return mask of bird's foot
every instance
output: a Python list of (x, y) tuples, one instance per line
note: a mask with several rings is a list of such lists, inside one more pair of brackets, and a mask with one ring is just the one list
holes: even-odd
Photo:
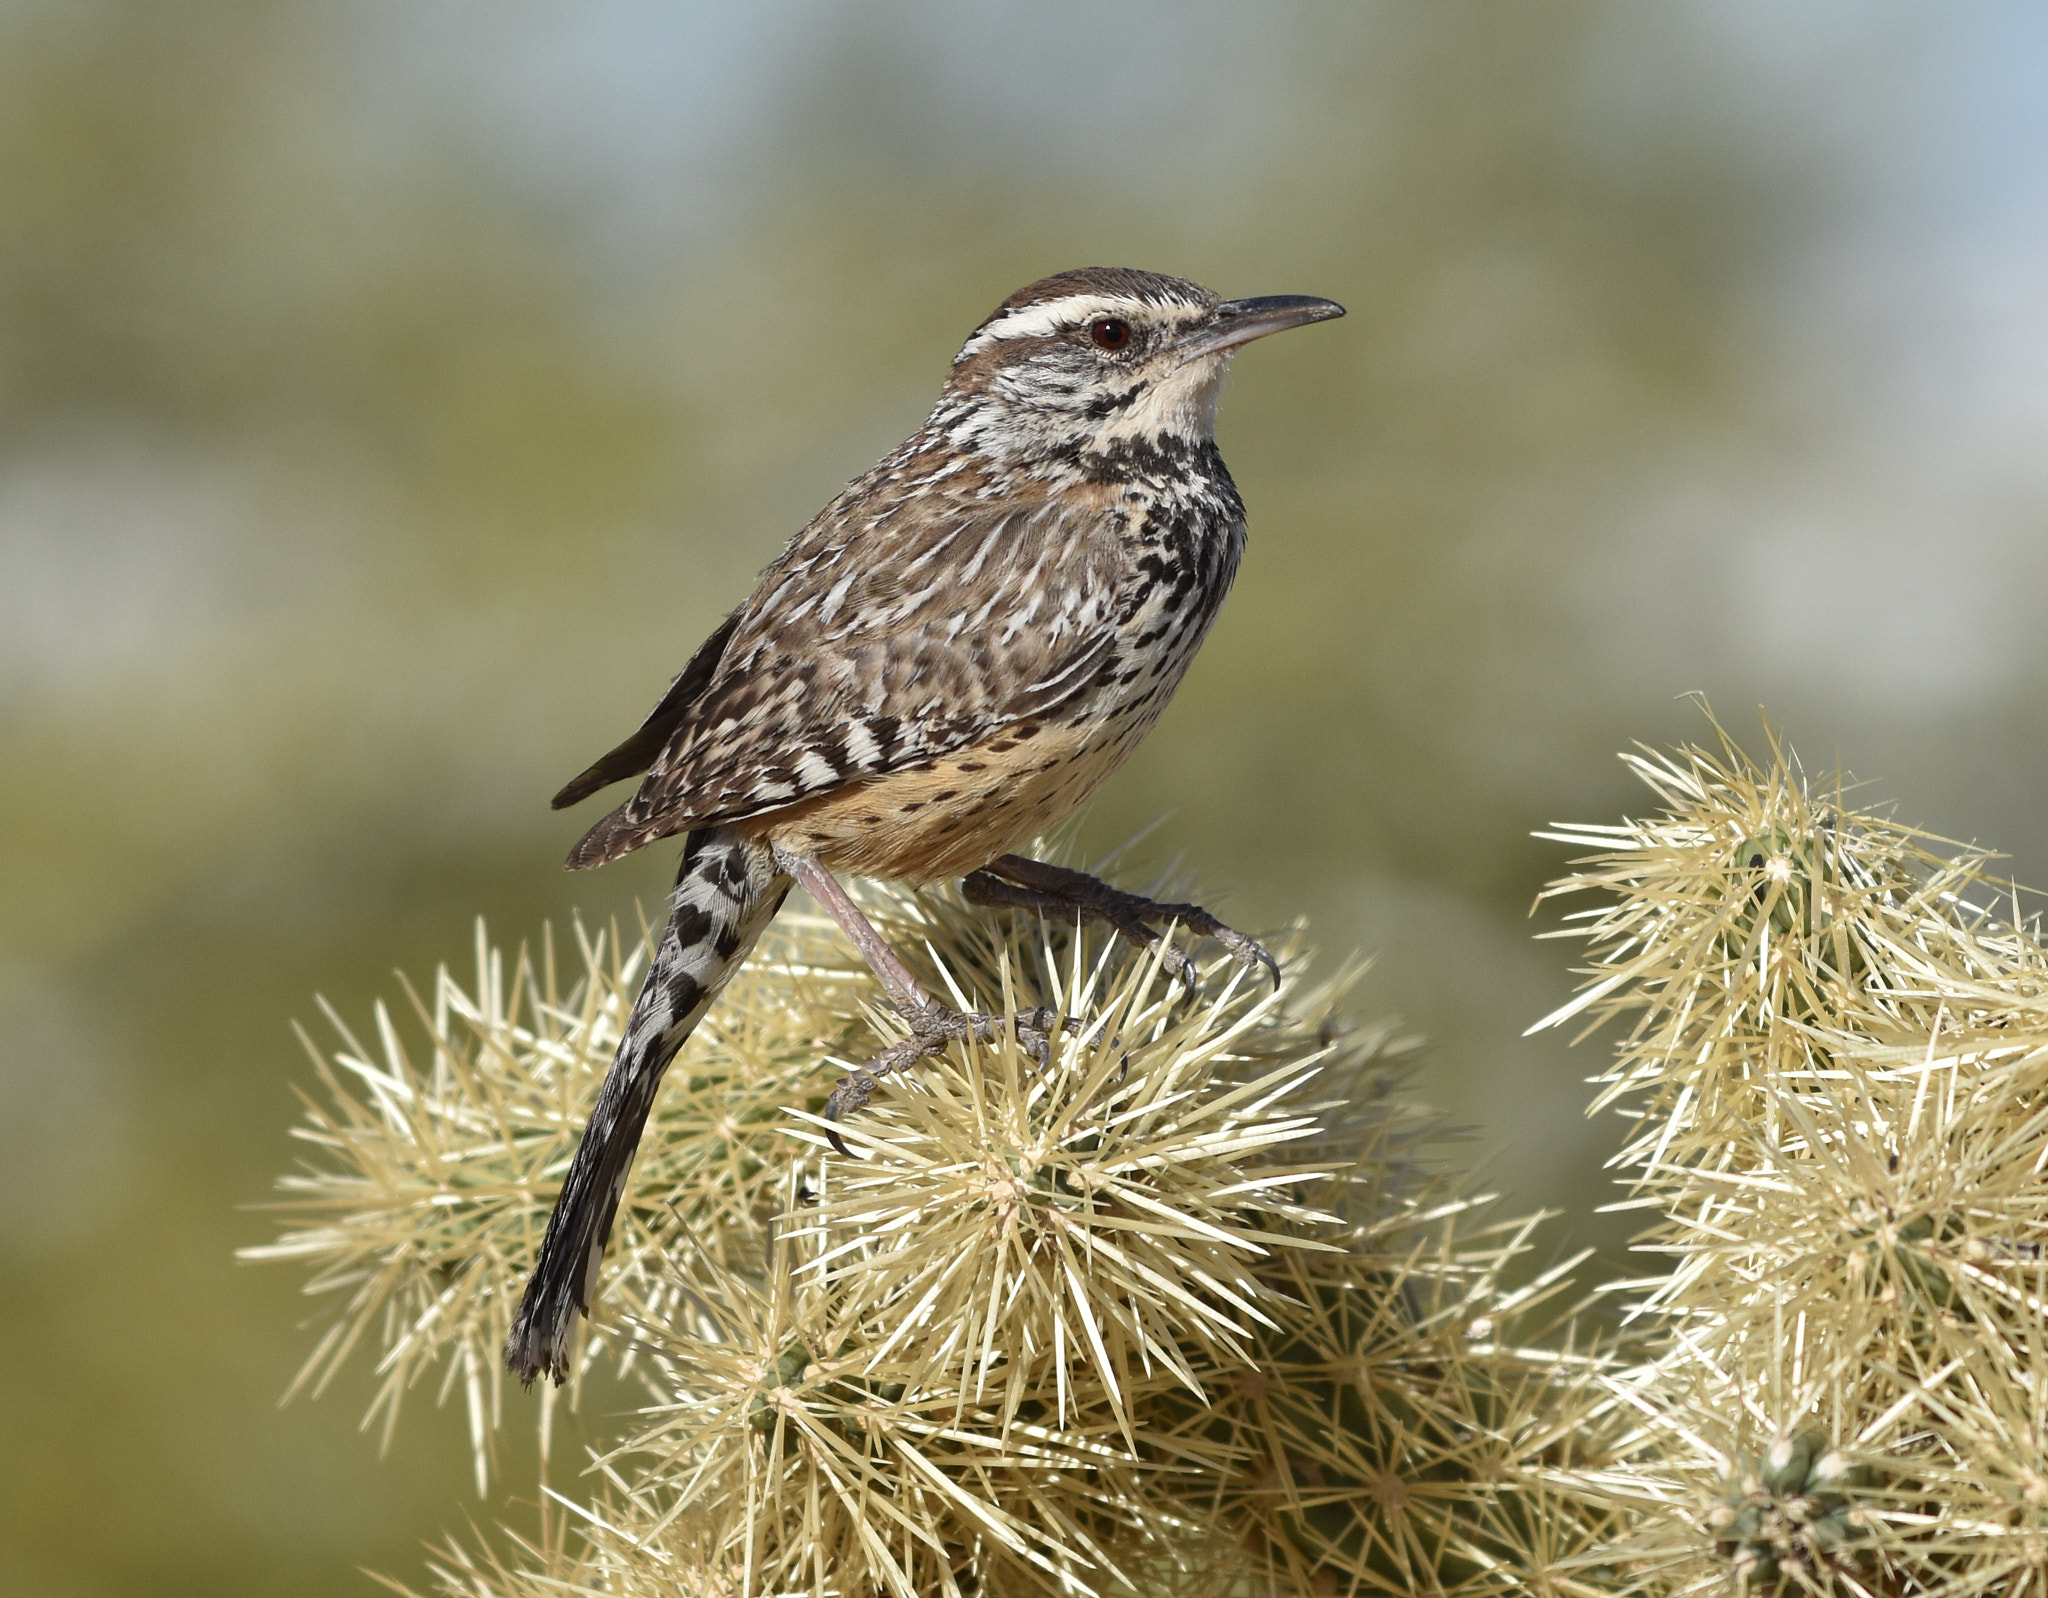
[(1198, 993), (1199, 975), (1193, 958), (1167, 940), (1153, 923), (1178, 923), (1196, 935), (1214, 938), (1247, 970), (1264, 970), (1278, 990), (1282, 974), (1279, 964), (1260, 942), (1228, 926), (1197, 904), (1160, 902), (1120, 890), (1085, 873), (1016, 855), (1005, 855), (964, 879), (963, 892), (975, 904), (1033, 908), (1049, 914), (1104, 920), (1126, 937), (1148, 950), (1157, 949), (1185, 986), (1189, 999)]
[[(1079, 1035), (1084, 1027), (1075, 1017), (1062, 1018), (1052, 1008), (1042, 1007), (1017, 1012), (1009, 1017), (982, 1012), (963, 1012), (929, 1001), (920, 1006), (899, 1006), (912, 1029), (909, 1036), (891, 1045), (856, 1071), (841, 1078), (826, 1101), (822, 1117), (829, 1123), (841, 1122), (867, 1104), (878, 1079), (907, 1068), (926, 1056), (940, 1053), (954, 1041), (966, 1038), (989, 1043), (1009, 1026), (1026, 1053), (1039, 1065), (1048, 1060), (1053, 1029), (1063, 1026), (1066, 1032)], [(827, 1126), (827, 1138), (843, 1157), (850, 1154), (835, 1127)]]

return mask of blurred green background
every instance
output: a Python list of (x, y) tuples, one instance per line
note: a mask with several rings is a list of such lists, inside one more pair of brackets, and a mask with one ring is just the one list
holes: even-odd
[(1350, 319), (1250, 351), (1228, 385), (1220, 436), (1252, 512), (1252, 545), (1233, 601), (1165, 723), (1092, 809), (1084, 841), (1105, 847), (1163, 814), (1139, 864), (1181, 857), (1239, 926), (1310, 916), (1324, 950), (1378, 953), (1359, 1008), (1400, 1013), (1438, 1040), (1425, 1081), (1520, 1204), (1562, 1207), (1553, 1242), (1620, 1252), (1600, 1165), (1616, 1136), (1579, 1113), (1597, 1054), (1518, 1034), (1569, 990), (1570, 946), (1530, 941), (1529, 901), (1564, 858), (1530, 829), (1642, 807), (1612, 752), (1703, 730), (1678, 695), (1697, 688), (1748, 738), (1764, 702), (1814, 769), (1863, 772), (1907, 820), (2008, 849), (2021, 879), (2048, 880), (2048, 637), (2038, 623), (2048, 564), (2048, 12), (2035, 5), (1786, 5), (662, 4), (649, 0), (288, 0), (244, 4), (13, 0), (0, 6), (0, 941), (0, 1591), (33, 1595), (368, 1593), (363, 1565), (418, 1580), (422, 1541), (475, 1515), (457, 1417), (414, 1407), (388, 1460), (354, 1430), (366, 1385), (279, 1412), (274, 1403), (311, 1343), (294, 1271), (231, 1263), (272, 1228), (247, 1209), (287, 1165), (302, 1061), (288, 1029), (321, 992), (359, 1023), (398, 968), (466, 967), (475, 915), (513, 942), (574, 907), (605, 916), (666, 885), (671, 849), (572, 879), (556, 863), (587, 817), (549, 814), (553, 787), (631, 728), (751, 575), (824, 500), (919, 422), (960, 339), (1011, 288), (1074, 264), (1142, 264), (1240, 293), (1335, 296)]

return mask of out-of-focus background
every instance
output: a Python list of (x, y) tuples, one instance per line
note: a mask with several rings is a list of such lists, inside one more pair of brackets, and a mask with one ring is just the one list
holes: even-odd
[(1106, 262), (1181, 272), (1226, 292), (1330, 295), (1351, 317), (1250, 350), (1228, 384), (1220, 435), (1253, 517), (1239, 589), (1169, 716), (1091, 811), (1084, 841), (1105, 847), (1164, 814), (1137, 863), (1182, 857), (1239, 926), (1310, 916), (1323, 949), (1378, 954), (1360, 1009), (1399, 1012), (1438, 1041), (1424, 1082), (1521, 1205), (1561, 1206), (1553, 1244), (1620, 1248), (1599, 1166), (1616, 1134), (1579, 1113), (1596, 1053), (1518, 1034), (1568, 992), (1569, 945), (1531, 942), (1530, 902), (1564, 857), (1530, 829), (1643, 807), (1614, 750), (1703, 733), (1690, 689), (1754, 742), (1762, 702), (1816, 771), (1866, 774), (1907, 820), (2006, 848), (2021, 879), (2048, 880), (2048, 293), (2048, 12), (2035, 5), (1009, 3), (683, 4), (636, 0), (14, 0), (0, 8), (0, 1424), (0, 1590), (27, 1595), (369, 1593), (364, 1566), (419, 1580), (422, 1540), (500, 1508), (470, 1496), (457, 1417), (414, 1405), (388, 1459), (354, 1429), (365, 1387), (275, 1408), (310, 1339), (294, 1271), (235, 1267), (289, 1145), (305, 1064), (288, 1030), (321, 993), (358, 1023), (402, 969), (466, 962), (476, 915), (513, 942), (576, 906), (601, 918), (666, 885), (670, 849), (573, 879), (556, 862), (587, 818), (550, 815), (553, 787), (628, 730), (788, 534), (923, 416), (957, 342), (1009, 290), (1052, 269)]

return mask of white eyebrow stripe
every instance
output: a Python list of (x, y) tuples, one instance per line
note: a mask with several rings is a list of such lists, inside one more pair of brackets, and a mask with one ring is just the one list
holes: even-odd
[(1009, 311), (995, 318), (970, 338), (961, 351), (961, 359), (974, 354), (996, 341), (1025, 337), (1046, 336), (1101, 314), (1129, 313), (1129, 301), (1101, 295), (1070, 295)]

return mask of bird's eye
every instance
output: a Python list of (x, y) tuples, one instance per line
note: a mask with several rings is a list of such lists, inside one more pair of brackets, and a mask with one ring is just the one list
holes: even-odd
[(1100, 348), (1110, 351), (1118, 351), (1127, 347), (1131, 338), (1131, 328), (1127, 322), (1114, 318), (1100, 318), (1091, 323), (1089, 330), (1092, 341)]

